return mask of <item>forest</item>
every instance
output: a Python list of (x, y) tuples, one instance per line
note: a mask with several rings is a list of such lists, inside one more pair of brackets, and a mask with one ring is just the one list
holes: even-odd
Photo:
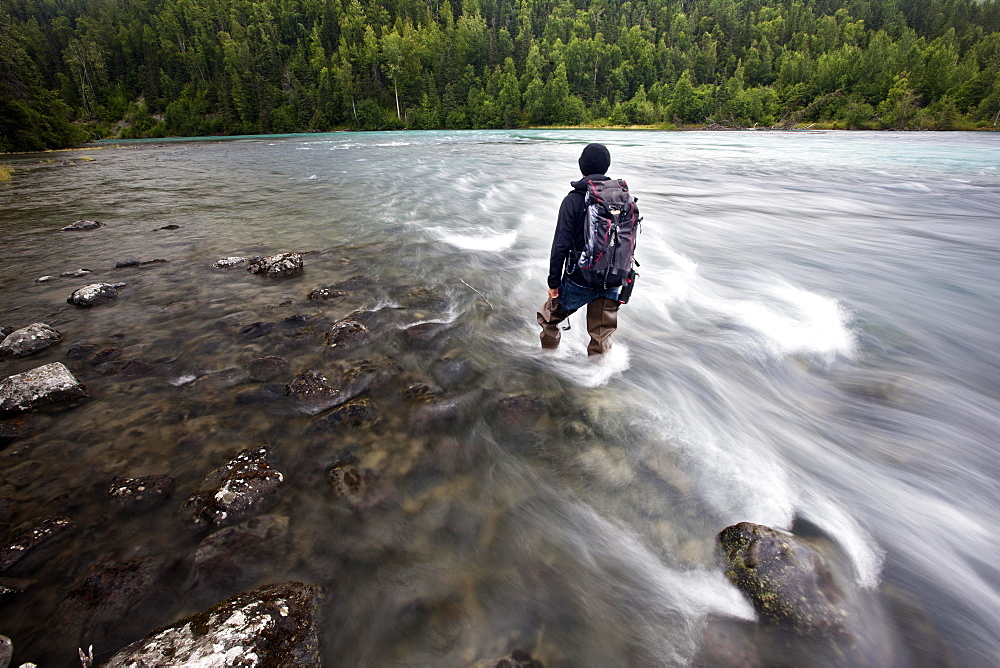
[(993, 129), (1000, 118), (1000, 0), (0, 0), (0, 151), (26, 151), (69, 146), (93, 139), (282, 133), (359, 129), (511, 128), (544, 126), (759, 127), (823, 127), (853, 129)]

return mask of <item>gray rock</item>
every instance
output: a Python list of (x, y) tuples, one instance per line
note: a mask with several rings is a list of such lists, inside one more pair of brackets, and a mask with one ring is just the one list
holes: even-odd
[(248, 257), (236, 256), (230, 256), (216, 261), (213, 266), (216, 268), (228, 269), (243, 265), (251, 262), (255, 262), (260, 259), (259, 256)]
[(78, 307), (85, 308), (109, 302), (117, 299), (119, 295), (118, 289), (127, 285), (123, 283), (110, 284), (108, 283), (97, 283), (85, 286), (73, 292), (71, 296), (67, 299), (67, 302)]
[(9, 665), (13, 656), (13, 645), (11, 639), (5, 636), (0, 636), (0, 668), (7, 668)]
[(33, 354), (54, 345), (62, 340), (60, 333), (45, 323), (34, 323), (9, 334), (0, 344), (0, 359), (7, 358), (19, 358)]
[(359, 344), (367, 338), (369, 334), (368, 328), (363, 324), (355, 320), (349, 319), (345, 319), (335, 323), (327, 333), (325, 337), (326, 342), (329, 347), (336, 347), (349, 348)]
[(104, 225), (103, 223), (91, 220), (82, 219), (74, 222), (62, 228), (61, 231), (87, 231), (96, 229)]
[(2, 341), (9, 335), (16, 330), (12, 327), (8, 327), (0, 327), (0, 341)]
[(26, 556), (32, 551), (47, 543), (75, 525), (69, 517), (57, 516), (26, 525), (15, 531), (6, 545), (0, 548), (0, 573), (7, 570)]
[(135, 478), (114, 477), (109, 483), (108, 496), (114, 505), (132, 508), (144, 508), (153, 506), (172, 495), (175, 481), (173, 477), (165, 475), (151, 475)]
[(761, 618), (771, 624), (789, 626), (801, 634), (843, 634), (845, 623), (844, 612), (836, 602), (844, 597), (840, 587), (834, 580), (831, 570), (821, 555), (797, 538), (762, 525), (743, 522), (723, 529), (718, 538), (726, 568), (726, 575), (751, 601)]
[(107, 668), (143, 668), (196, 665), (321, 666), (316, 625), (316, 611), (319, 587), (293, 582), (267, 586), (228, 599), (208, 610), (184, 619), (154, 632), (145, 638), (122, 649), (107, 662)]
[(47, 405), (74, 401), (87, 397), (84, 387), (63, 364), (57, 362), (41, 366), (26, 372), (8, 377), (0, 382), (0, 417), (11, 416)]
[(49, 275), (45, 275), (40, 277), (36, 279), (35, 280), (36, 283), (45, 283), (49, 282), (53, 280), (53, 277)]
[(303, 263), (301, 255), (297, 253), (285, 253), (261, 258), (254, 262), (250, 263), (247, 269), (251, 274), (262, 275), (271, 278), (288, 277), (303, 273)]
[(298, 375), (287, 385), (287, 392), (296, 402), (302, 412), (312, 415), (317, 414), (347, 401), (350, 397), (330, 383), (325, 374), (316, 370), (309, 370)]
[(259, 448), (244, 450), (226, 464), (212, 472), (202, 483), (199, 492), (189, 497), (182, 505), (182, 512), (198, 525), (219, 525), (237, 522), (254, 513), (265, 499), (277, 491), (284, 478), (282, 473), (274, 469), (268, 462), (270, 447), (264, 446)]
[(265, 356), (251, 360), (248, 366), (249, 375), (251, 379), (257, 382), (266, 382), (282, 376), (287, 376), (290, 371), (290, 364), (286, 358), (275, 356)]
[(851, 567), (829, 539), (791, 535), (760, 525), (743, 522), (725, 529), (717, 536), (728, 579), (750, 599), (759, 616), (763, 632), (778, 636), (808, 636), (810, 643), (780, 641), (761, 645), (777, 653), (760, 657), (765, 665), (798, 665), (806, 663), (817, 665), (897, 665), (897, 640), (876, 597), (855, 583)]
[(211, 534), (200, 543), (195, 554), (192, 572), (192, 579), (202, 587), (230, 589), (245, 585), (278, 570), (278, 566), (288, 556), (288, 540), (289, 518), (279, 515), (263, 515), (234, 526), (221, 529)]
[(85, 276), (91, 273), (93, 271), (81, 268), (79, 268), (74, 270), (61, 273), (60, 276), (61, 277), (75, 278)]

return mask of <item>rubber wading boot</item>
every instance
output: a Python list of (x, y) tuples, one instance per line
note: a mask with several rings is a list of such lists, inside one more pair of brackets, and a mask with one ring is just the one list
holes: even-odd
[(561, 335), (559, 324), (573, 313), (565, 310), (560, 307), (558, 299), (553, 299), (549, 298), (538, 312), (536, 319), (538, 323), (542, 328), (540, 335), (542, 349), (554, 349), (558, 347), (560, 341)]
[(587, 328), (591, 338), (588, 348), (588, 355), (604, 354), (611, 346), (610, 337), (617, 327), (617, 318), (620, 305), (617, 300), (602, 298), (597, 298), (588, 303), (587, 310)]

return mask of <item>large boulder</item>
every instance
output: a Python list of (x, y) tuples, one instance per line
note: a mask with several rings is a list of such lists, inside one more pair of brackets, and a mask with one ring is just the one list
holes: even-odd
[(63, 364), (57, 362), (41, 366), (31, 370), (5, 378), (0, 384), (0, 418), (14, 415), (47, 405), (74, 401), (87, 397), (84, 387)]
[(185, 499), (181, 510), (197, 524), (208, 525), (230, 524), (246, 518), (258, 510), (262, 501), (274, 493), (284, 480), (283, 474), (272, 467), (268, 461), (270, 450), (269, 446), (244, 450), (231, 460), (211, 473), (203, 481), (199, 492)]
[(892, 665), (896, 663), (897, 640), (876, 598), (855, 583), (851, 569), (832, 541), (826, 539), (801, 537), (749, 522), (743, 522), (724, 529), (718, 536), (726, 577), (751, 600), (765, 632), (810, 638), (810, 643), (786, 642), (773, 643), (783, 654), (761, 657), (764, 663), (796, 664), (805, 662), (823, 664), (828, 658), (833, 664), (854, 665)]
[(19, 358), (33, 354), (58, 343), (62, 338), (59, 332), (48, 325), (43, 323), (34, 323), (11, 333), (0, 342), (0, 359), (7, 358)]
[(30, 553), (59, 536), (74, 526), (74, 522), (68, 517), (56, 516), (33, 522), (23, 526), (14, 532), (7, 543), (0, 548), (0, 572), (6, 571)]
[(297, 275), (303, 273), (303, 263), (301, 255), (297, 253), (284, 253), (261, 258), (249, 264), (247, 270), (251, 273), (272, 278), (277, 278)]
[(294, 582), (264, 586), (251, 592), (238, 595), (226, 600), (210, 609), (174, 623), (119, 651), (105, 664), (109, 668), (146, 668), (174, 666), (317, 666), (321, 664), (315, 618), (319, 589), (314, 586)]
[(74, 222), (60, 229), (60, 231), (88, 231), (96, 229), (104, 225), (103, 223), (91, 220), (82, 219)]
[(86, 308), (101, 304), (107, 303), (118, 298), (120, 288), (126, 287), (126, 283), (117, 283), (113, 284), (105, 283), (95, 283), (83, 287), (73, 292), (67, 300), (68, 303), (81, 308)]
[(845, 630), (845, 613), (840, 604), (844, 593), (823, 556), (796, 537), (762, 525), (744, 522), (725, 528), (718, 536), (728, 579), (750, 599), (761, 618), (767, 623), (788, 627), (801, 634), (839, 634)]

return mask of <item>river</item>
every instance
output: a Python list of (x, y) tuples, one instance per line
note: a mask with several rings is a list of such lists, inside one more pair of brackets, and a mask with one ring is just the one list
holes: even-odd
[[(15, 660), (67, 666), (88, 641), (62, 607), (68, 593), (98, 565), (152, 555), (169, 565), (135, 610), (94, 634), (99, 660), (154, 629), (261, 583), (298, 580), (325, 587), (319, 636), (326, 665), (463, 665), (523, 648), (547, 664), (573, 667), (697, 663), (722, 629), (752, 627), (754, 608), (723, 575), (715, 535), (744, 520), (783, 530), (806, 525), (830, 538), (883, 615), (879, 635), (898, 663), (988, 665), (1000, 657), (1000, 457), (1000, 135), (991, 133), (539, 131), (334, 133), (330, 134), (97, 144), (85, 151), (3, 157), (16, 173), (0, 187), (0, 223), (5, 249), (0, 270), (0, 326), (45, 322), (61, 332), (64, 342), (32, 357), (0, 362), (3, 377), (55, 360), (66, 363), (86, 385), (91, 399), (67, 411), (30, 416), (31, 434), (0, 451), (0, 495), (16, 503), (10, 526), (59, 511), (77, 524), (43, 559), (14, 573), (27, 592), (0, 603), (0, 632), (14, 639)], [(584, 145), (597, 140), (611, 148), (611, 176), (628, 180), (644, 218), (637, 244), (640, 279), (605, 359), (587, 359), (584, 316), (575, 314), (557, 352), (539, 350), (534, 312), (541, 305), (555, 216)], [(238, 582), (213, 583), (211, 572), (192, 577), (192, 559), (205, 534), (178, 517), (177, 507), (206, 474), (240, 450), (271, 444), (286, 481), (266, 512), (284, 522), (274, 556)], [(289, 371), (275, 383), (346, 360), (391, 360), (399, 375), (369, 393), (378, 416), (359, 425), (322, 426), (240, 370), (263, 354), (286, 357)], [(152, 473), (176, 477), (174, 498), (146, 512), (123, 513), (106, 502), (107, 480)], [(212, 266), (222, 256), (304, 252), (304, 275), (275, 281)], [(360, 501), (333, 495), (326, 472), (347, 458), (371, 474), (375, 491)], [(323, 345), (326, 328), (359, 308), (371, 335), (359, 348), (337, 351)], [(84, 343), (148, 363), (153, 371), (134, 377), (67, 354)], [(117, 302), (87, 310), (66, 304), (71, 290), (95, 281), (127, 282)], [(70, 233), (58, 229), (82, 217), (104, 222), (98, 231)], [(440, 322), (430, 340), (407, 335), (407, 326)], [(307, 300), (313, 288), (339, 285), (342, 297)], [(114, 270), (128, 259), (169, 262)], [(58, 276), (78, 267), (93, 270), (85, 279)], [(419, 383), (433, 397), (407, 397)]]

